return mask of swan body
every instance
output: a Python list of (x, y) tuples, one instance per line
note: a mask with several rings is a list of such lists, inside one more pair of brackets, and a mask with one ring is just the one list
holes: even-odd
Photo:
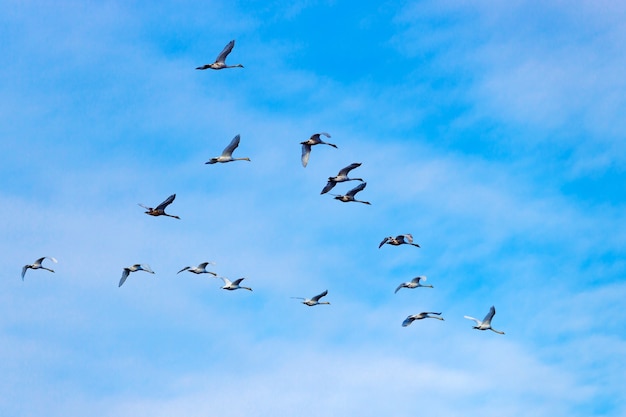
[(198, 70), (204, 70), (208, 69), (219, 70), (226, 68), (236, 68), (238, 67), (243, 68), (243, 64), (230, 65), (226, 65), (225, 61), (227, 57), (231, 52), (235, 44), (235, 40), (231, 40), (224, 48), (220, 54), (219, 54), (214, 62), (210, 64), (206, 64), (196, 68)]
[(28, 269), (43, 269), (51, 272), (54, 273), (55, 271), (49, 268), (43, 266), (42, 263), (45, 259), (50, 259), (50, 260), (55, 263), (59, 263), (58, 262), (55, 258), (51, 257), (42, 257), (38, 259), (32, 264), (23, 266), (21, 276), (22, 280), (24, 280), (24, 278), (25, 274)]
[(474, 321), (477, 325), (472, 327), (475, 329), (482, 330), (491, 330), (496, 333), (501, 334), (505, 334), (504, 332), (495, 329), (491, 327), (491, 321), (496, 312), (494, 306), (491, 307), (488, 313), (482, 321), (472, 317), (468, 316), (464, 316), (464, 318)]
[(181, 217), (174, 215), (172, 215), (165, 213), (165, 208), (173, 202), (177, 194), (172, 194), (164, 201), (155, 208), (148, 207), (140, 203), (138, 205), (146, 209), (147, 210), (145, 213), (152, 216), (166, 216), (178, 219)]
[(238, 133), (232, 140), (229, 145), (225, 148), (220, 156), (211, 158), (210, 160), (205, 163), (206, 164), (225, 163), (239, 160), (243, 160), (250, 161), (250, 158), (246, 157), (242, 158), (233, 158), (232, 155), (233, 151), (239, 146), (240, 140), (240, 136)]

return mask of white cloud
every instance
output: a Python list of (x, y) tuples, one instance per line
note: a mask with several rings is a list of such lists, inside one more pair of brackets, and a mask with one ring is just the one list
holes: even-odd
[[(626, 88), (620, 73), (624, 66), (621, 40), (625, 27), (617, 17), (624, 13), (623, 8), (615, 5), (605, 8), (583, 2), (556, 5), (531, 2), (500, 3), (496, 2), (468, 3), (417, 2), (410, 4), (397, 15), (396, 22), (404, 31), (392, 39), (392, 44), (408, 56), (422, 60), (425, 66), (434, 68), (453, 85), (456, 81), (458, 86), (439, 91), (438, 95), (462, 91), (462, 102), (470, 108), (465, 117), (473, 118), (474, 123), (509, 124), (526, 133), (508, 137), (513, 151), (534, 153), (538, 150), (544, 155), (556, 146), (572, 150), (571, 175), (577, 176), (621, 164), (621, 140), (625, 127), (619, 118), (624, 104), (622, 91)], [(437, 82), (436, 76), (429, 76), (432, 83)]]

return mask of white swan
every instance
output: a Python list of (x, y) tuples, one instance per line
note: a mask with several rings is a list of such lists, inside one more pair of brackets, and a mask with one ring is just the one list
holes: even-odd
[(178, 274), (184, 271), (188, 271), (195, 274), (202, 274), (207, 273), (217, 277), (217, 274), (213, 272), (206, 270), (207, 265), (211, 264), (214, 265), (214, 263), (212, 262), (204, 262), (195, 267), (187, 266), (182, 269), (176, 273)]
[(329, 138), (332, 137), (327, 133), (323, 132), (321, 133), (317, 133), (313, 135), (306, 141), (301, 142), (302, 146), (302, 154), (301, 159), (303, 167), (307, 166), (312, 146), (320, 144), (324, 144), (337, 148), (335, 144), (325, 142), (321, 140), (320, 135), (323, 135)]
[(175, 215), (171, 215), (164, 212), (165, 208), (175, 200), (176, 194), (172, 194), (164, 201), (155, 208), (148, 207), (140, 203), (138, 205), (146, 209), (147, 210), (145, 213), (152, 216), (160, 216), (162, 215), (178, 219), (181, 217)]
[(475, 321), (477, 325), (472, 328), (482, 330), (491, 330), (499, 334), (505, 334), (503, 331), (496, 330), (491, 327), (491, 321), (496, 312), (494, 306), (491, 306), (489, 312), (482, 321), (472, 317), (468, 316), (464, 316), (464, 318)]
[(238, 64), (230, 66), (225, 64), (226, 57), (229, 55), (233, 48), (236, 40), (231, 40), (224, 48), (213, 63), (204, 65), (196, 68), (198, 70), (202, 70), (211, 69), (218, 70), (226, 68), (234, 68), (239, 67), (243, 68), (243, 64)]
[(348, 166), (343, 168), (339, 171), (338, 175), (333, 177), (329, 177), (326, 185), (323, 189), (320, 194), (324, 194), (331, 190), (337, 183), (342, 182), (356, 180), (363, 182), (363, 179), (359, 178), (349, 178), (348, 173), (352, 170), (362, 165), (361, 163), (353, 163)]
[(334, 195), (334, 198), (342, 202), (357, 202), (369, 205), (371, 204), (370, 202), (358, 200), (355, 199), (355, 195), (366, 187), (367, 183), (363, 182), (357, 186), (344, 195)]
[(301, 302), (308, 306), (313, 306), (323, 304), (331, 304), (328, 302), (322, 302), (318, 301), (329, 293), (326, 289), (325, 291), (309, 299), (301, 297), (292, 297), (290, 298), (305, 300)]
[(396, 293), (402, 288), (407, 288), (411, 289), (419, 287), (422, 287), (435, 288), (431, 285), (427, 285), (421, 284), (421, 281), (426, 281), (428, 277), (424, 276), (419, 276), (414, 278), (409, 282), (405, 282), (400, 284), (396, 289), (394, 293)]
[(242, 286), (239, 284), (246, 278), (239, 278), (232, 282), (227, 278), (223, 277), (220, 277), (224, 283), (224, 286), (220, 287), (223, 289), (233, 291), (231, 290), (244, 289), (251, 291), (252, 291), (252, 289), (248, 287)]
[(443, 313), (431, 312), (423, 312), (418, 314), (412, 315), (410, 315), (403, 321), (402, 326), (405, 327), (409, 326), (413, 321), (427, 318), (431, 318), (441, 320), (445, 320), (439, 316)]
[(250, 161), (250, 158), (246, 157), (242, 158), (233, 158), (232, 155), (233, 151), (237, 148), (240, 142), (240, 136), (238, 133), (232, 140), (228, 146), (223, 150), (222, 154), (218, 157), (214, 157), (205, 163), (206, 164), (225, 163), (239, 160), (243, 160)]
[(125, 267), (123, 270), (123, 273), (118, 285), (118, 287), (121, 287), (124, 283), (128, 277), (131, 272), (140, 271), (144, 271), (149, 273), (154, 274), (154, 273), (149, 266), (150, 265), (142, 264), (136, 264), (129, 267)]
[(403, 235), (399, 235), (395, 237), (391, 236), (384, 238), (382, 242), (379, 245), (379, 249), (385, 244), (393, 245), (394, 246), (398, 246), (403, 244), (407, 244), (419, 247), (421, 245), (413, 243), (413, 238), (411, 234), (405, 234)]
[(43, 269), (54, 273), (55, 271), (49, 268), (42, 266), (42, 263), (44, 259), (49, 259), (55, 263), (59, 263), (58, 262), (55, 258), (51, 257), (42, 257), (38, 259), (32, 264), (23, 266), (21, 276), (22, 280), (24, 280), (24, 278), (25, 274), (28, 269)]

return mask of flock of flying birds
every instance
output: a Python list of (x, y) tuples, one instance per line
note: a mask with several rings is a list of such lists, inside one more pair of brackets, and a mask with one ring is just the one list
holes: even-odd
[[(351, 189), (345, 194), (332, 194), (336, 200), (343, 202), (355, 202), (370, 205), (370, 202), (355, 199), (356, 194), (364, 190), (367, 184), (362, 178), (351, 178), (347, 175), (354, 169), (359, 167), (362, 163), (353, 163), (340, 170), (336, 176), (330, 177), (320, 194), (326, 194), (335, 187), (338, 183), (352, 181), (360, 181), (359, 185)], [(252, 291), (252, 288), (240, 285), (245, 278), (240, 278), (232, 281), (206, 269), (211, 262), (204, 262), (195, 267), (187, 266), (181, 269), (178, 273), (186, 271), (196, 274), (208, 274), (216, 278), (220, 278), (225, 284), (220, 288), (231, 291), (241, 289)], [(302, 148), (301, 160), (303, 167), (307, 166), (313, 146), (323, 144), (337, 149), (337, 145), (323, 141), (320, 136), (331, 137), (329, 133), (321, 132), (312, 135), (308, 140), (301, 142)], [(226, 163), (236, 161), (250, 161), (249, 157), (235, 158), (232, 155), (239, 145), (241, 136), (237, 134), (219, 156), (211, 158), (206, 164)], [(235, 68), (243, 68), (243, 64), (227, 65), (225, 61), (235, 45), (235, 41), (231, 40), (213, 62), (196, 68), (197, 70)], [(153, 216), (165, 216), (180, 219), (179, 216), (166, 213), (165, 209), (175, 200), (176, 194), (172, 194), (165, 200), (154, 208), (138, 204), (145, 209), (146, 214)], [(412, 234), (385, 237), (379, 244), (379, 249), (386, 244), (394, 246), (409, 245), (420, 248), (419, 244), (414, 243)], [(491, 306), (489, 311), (482, 321), (469, 316), (464, 317), (475, 322), (474, 329), (483, 330), (491, 330), (500, 334), (505, 333), (491, 327), (491, 321), (495, 313), (495, 307)], [(444, 320), (440, 312), (422, 312), (417, 314), (409, 315), (402, 323), (403, 327), (409, 326), (413, 321), (429, 318), (440, 320)], [(132, 272), (142, 271), (154, 274), (149, 265), (143, 264), (137, 264), (124, 268), (118, 286), (122, 286)], [(418, 276), (407, 282), (402, 283), (396, 288), (395, 293), (404, 288), (412, 289), (420, 287), (434, 288), (433, 286), (422, 284), (426, 280), (426, 276)], [(24, 265), (21, 275), (23, 281), (28, 269), (43, 269), (54, 273), (54, 270), (41, 265), (47, 258), (54, 263), (58, 262), (54, 257), (41, 257), (32, 264)], [(296, 297), (291, 298), (303, 300), (302, 304), (313, 306), (331, 303), (320, 300), (328, 294), (328, 289), (321, 293), (310, 298)]]

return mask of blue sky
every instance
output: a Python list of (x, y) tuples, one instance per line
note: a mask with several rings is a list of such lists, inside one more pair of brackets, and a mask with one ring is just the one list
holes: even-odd
[[(4, 416), (290, 416), (310, 412), (329, 415), (623, 416), (626, 412), (626, 353), (624, 193), (626, 155), (625, 6), (618, 2), (451, 1), (365, 2), (356, 9), (346, 2), (72, 2), (5, 2), (0, 5), (0, 89), (1, 221), (0, 350), (0, 413)], [(327, 178), (354, 161), (363, 165), (352, 173), (369, 183), (359, 196), (373, 205), (343, 204), (319, 193)], [(233, 279), (244, 276), (254, 292), (220, 290), (221, 281), (176, 271), (204, 261), (215, 261), (214, 271)], [(237, 43), (227, 62), (244, 64), (244, 69), (196, 72), (195, 67), (211, 62), (231, 38)], [(306, 170), (300, 163), (300, 142), (325, 130), (339, 149), (315, 146)], [(238, 133), (242, 140), (235, 154), (253, 161), (205, 166)], [(507, 335), (475, 331), (464, 315), (482, 318), (492, 304), (498, 309), (493, 324)], [(167, 210), (182, 220), (146, 216), (137, 203), (154, 206), (174, 192), (178, 197)], [(20, 269), (43, 255), (57, 257), (56, 274), (30, 270), (22, 283)], [(384, 236), (411, 233), (422, 248), (377, 246)], [(310, 297), (328, 288), (331, 305), (308, 308), (290, 296)], [(118, 289), (122, 267), (147, 262), (157, 274), (135, 273)], [(435, 288), (394, 291), (398, 284), (424, 274)], [(446, 321), (422, 320), (401, 328), (406, 315), (441, 310)], [(351, 189), (352, 183), (336, 186), (338, 193)]]

